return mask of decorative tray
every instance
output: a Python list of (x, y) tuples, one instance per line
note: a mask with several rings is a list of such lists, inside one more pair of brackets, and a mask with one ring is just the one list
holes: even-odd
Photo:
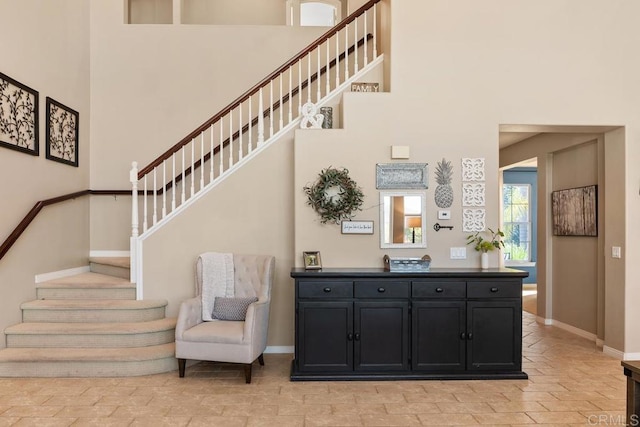
[(428, 272), (430, 268), (431, 258), (428, 254), (421, 258), (401, 257), (389, 257), (388, 255), (384, 255), (383, 259), (384, 265), (384, 270), (392, 272)]

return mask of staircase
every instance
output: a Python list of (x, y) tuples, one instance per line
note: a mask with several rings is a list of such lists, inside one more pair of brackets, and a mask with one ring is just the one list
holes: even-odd
[(129, 276), (128, 258), (97, 258), (90, 260), (90, 272), (37, 284), (36, 289), (37, 300), (21, 304), (23, 322), (5, 329), (7, 348), (0, 350), (0, 377), (113, 377), (145, 375), (170, 371), (177, 369), (174, 347), (175, 318), (165, 318), (166, 300), (136, 300), (136, 286), (124, 278)]

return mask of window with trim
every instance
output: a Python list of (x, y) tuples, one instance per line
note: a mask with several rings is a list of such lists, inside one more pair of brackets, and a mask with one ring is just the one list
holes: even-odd
[(502, 229), (506, 235), (503, 240), (505, 245), (504, 252), (505, 260), (520, 261), (531, 262), (531, 231), (532, 227), (531, 218), (531, 186), (528, 184), (503, 184), (503, 220)]

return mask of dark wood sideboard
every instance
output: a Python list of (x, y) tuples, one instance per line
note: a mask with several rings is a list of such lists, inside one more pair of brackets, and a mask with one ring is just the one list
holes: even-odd
[(382, 269), (335, 269), (307, 270), (296, 268), (291, 271), (291, 277), (295, 279), (295, 354), (291, 370), (291, 380), (464, 379), (527, 379), (527, 374), (522, 371), (522, 281), (529, 273), (511, 269), (433, 269), (428, 272), (389, 272)]

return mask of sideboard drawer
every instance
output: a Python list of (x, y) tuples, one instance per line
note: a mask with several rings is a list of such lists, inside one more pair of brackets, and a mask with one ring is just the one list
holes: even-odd
[(513, 281), (479, 282), (469, 281), (467, 284), (467, 294), (468, 298), (517, 298), (521, 297), (522, 289), (522, 284), (518, 281)]
[(353, 282), (349, 281), (300, 281), (298, 284), (298, 294), (299, 298), (349, 298), (353, 298)]
[(412, 281), (412, 297), (417, 298), (464, 298), (466, 295), (466, 281), (428, 281), (424, 282), (418, 281)]
[(355, 281), (355, 298), (409, 298), (409, 282), (395, 281), (388, 280), (390, 281)]

